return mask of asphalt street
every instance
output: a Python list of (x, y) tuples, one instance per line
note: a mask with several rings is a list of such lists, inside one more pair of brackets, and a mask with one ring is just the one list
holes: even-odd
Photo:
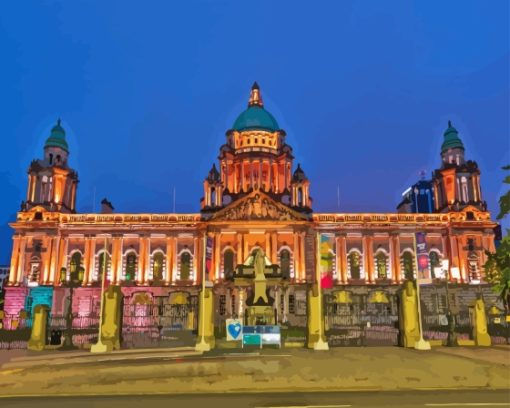
[(297, 408), (392, 407), (406, 408), (427, 407), (445, 408), (478, 407), (510, 407), (510, 390), (491, 390), (481, 389), (452, 391), (426, 390), (391, 392), (360, 392), (286, 393), (270, 393), (216, 394), (131, 396), (69, 397), (62, 396), (58, 397), (0, 398), (0, 407), (5, 408), (20, 408), (24, 407), (51, 408), (65, 407), (82, 408), (121, 408), (145, 406), (151, 408), (168, 407), (188, 408), (198, 407), (213, 408), (217, 407), (226, 408)]

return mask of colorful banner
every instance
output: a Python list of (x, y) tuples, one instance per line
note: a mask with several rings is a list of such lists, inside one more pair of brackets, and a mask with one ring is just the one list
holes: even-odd
[(209, 276), (211, 269), (212, 264), (213, 244), (213, 238), (207, 236), (206, 241), (206, 251), (205, 255), (206, 271), (206, 277), (209, 278)]
[(334, 238), (328, 236), (326, 235), (320, 234), (320, 259), (321, 281), (321, 287), (325, 289), (332, 288), (334, 283), (333, 280), (334, 251), (333, 253)]
[(421, 283), (425, 283), (429, 281), (431, 282), (431, 278), (429, 268), (429, 259), (427, 251), (426, 238), (426, 234), (422, 232), (415, 233), (415, 238), (416, 248), (415, 248), (417, 260), (417, 279), (421, 281)]

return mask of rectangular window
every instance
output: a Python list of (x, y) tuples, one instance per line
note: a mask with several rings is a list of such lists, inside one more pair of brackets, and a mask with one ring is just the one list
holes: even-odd
[(290, 314), (294, 314), (295, 312), (295, 296), (293, 295), (289, 295), (289, 300), (288, 309)]
[(220, 295), (219, 300), (219, 313), (222, 317), (223, 316), (226, 314), (226, 295)]

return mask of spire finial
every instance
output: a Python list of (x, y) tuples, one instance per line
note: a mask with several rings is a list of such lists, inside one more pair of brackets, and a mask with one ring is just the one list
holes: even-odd
[(57, 120), (57, 125), (60, 126), (61, 126), (61, 120), (60, 116)]
[(448, 127), (452, 127), (452, 124), (450, 119), (448, 122)]
[(248, 107), (254, 106), (254, 105), (258, 106), (263, 107), (263, 103), (261, 95), (259, 86), (256, 81), (255, 81), (253, 85), (252, 86), (249, 100)]

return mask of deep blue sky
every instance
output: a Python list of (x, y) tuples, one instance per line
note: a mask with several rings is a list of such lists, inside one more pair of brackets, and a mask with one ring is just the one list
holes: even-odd
[(203, 181), (237, 115), (245, 108), (251, 84), (257, 79), (261, 87), (266, 107), (288, 133), (287, 140), (310, 179), (315, 211), (337, 211), (337, 186), (340, 186), (340, 211), (394, 211), (402, 193), (425, 169), (428, 174), (439, 165), (439, 149), (448, 118), (452, 120), (466, 146), (466, 157), (478, 161), (482, 172), (482, 190), (492, 212), (503, 189), (501, 166), (510, 162), (509, 99), (509, 1), (477, 1), (287, 1), (55, 1), (3, 2), (0, 6), (0, 143), (2, 155), (0, 162), (0, 263), (8, 262), (11, 244), (8, 222), (13, 220), (26, 191), (26, 171), (31, 159), (42, 156), (42, 146), (58, 116), (63, 119), (71, 149), (70, 164), (79, 171), (78, 211), (91, 211), (95, 185), (97, 210), (101, 199), (107, 196), (119, 212), (168, 212), (172, 210), (171, 190), (176, 187), (176, 211), (198, 212)]

